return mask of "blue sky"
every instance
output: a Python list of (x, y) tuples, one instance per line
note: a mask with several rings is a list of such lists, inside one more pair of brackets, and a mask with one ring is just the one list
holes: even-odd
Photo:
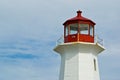
[(120, 25), (119, 27), (120, 19), (120, 4), (119, 6), (120, 1), (118, 0), (64, 0), (12, 0), (0, 0), (0, 80), (54, 80), (58, 80), (60, 63), (60, 56), (53, 51), (53, 47), (54, 48), (56, 44), (56, 40), (63, 34), (63, 25), (64, 21), (70, 18), (75, 16), (78, 9), (82, 10), (84, 16), (91, 19), (95, 22), (96, 22), (96, 32), (100, 37), (104, 39), (104, 45), (106, 49), (103, 53), (99, 55), (98, 60), (99, 58), (99, 66), (100, 70), (101, 80), (120, 80), (120, 76), (119, 78), (120, 72), (120, 49), (119, 51), (120, 45)]

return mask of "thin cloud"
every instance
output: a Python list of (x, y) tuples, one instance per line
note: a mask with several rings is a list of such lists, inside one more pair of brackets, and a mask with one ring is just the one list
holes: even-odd
[(1, 58), (5, 58), (18, 59), (35, 59), (39, 57), (31, 54), (27, 54), (17, 53), (12, 54), (14, 53), (10, 54), (12, 55), (0, 55)]

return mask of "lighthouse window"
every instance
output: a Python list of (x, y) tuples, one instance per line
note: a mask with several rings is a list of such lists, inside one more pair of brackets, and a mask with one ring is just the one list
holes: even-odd
[(89, 25), (87, 24), (80, 24), (80, 33), (83, 34), (88, 34), (88, 31), (89, 27), (88, 29)]
[(94, 69), (96, 72), (96, 60), (94, 58)]
[(90, 24), (90, 35), (93, 36), (93, 28)]
[(76, 34), (78, 31), (78, 24), (70, 24), (70, 34)]

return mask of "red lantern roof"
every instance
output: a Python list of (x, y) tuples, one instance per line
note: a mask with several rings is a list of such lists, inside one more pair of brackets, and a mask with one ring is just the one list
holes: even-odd
[(82, 21), (86, 22), (90, 22), (94, 25), (96, 24), (91, 20), (87, 18), (86, 18), (81, 15), (82, 11), (78, 10), (80, 11), (77, 11), (77, 16), (67, 20), (63, 25), (69, 24), (69, 23), (73, 22)]

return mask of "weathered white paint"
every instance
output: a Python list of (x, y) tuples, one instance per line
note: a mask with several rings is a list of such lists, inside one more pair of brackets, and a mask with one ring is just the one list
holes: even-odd
[[(61, 55), (61, 66), (59, 80), (100, 80), (99, 74), (98, 63), (97, 59), (97, 55), (104, 50), (104, 47), (96, 43), (88, 43), (77, 42), (73, 43), (64, 43), (57, 46), (55, 47), (57, 48), (53, 49)], [(96, 61), (96, 69), (95, 71), (94, 64), (94, 58)]]

